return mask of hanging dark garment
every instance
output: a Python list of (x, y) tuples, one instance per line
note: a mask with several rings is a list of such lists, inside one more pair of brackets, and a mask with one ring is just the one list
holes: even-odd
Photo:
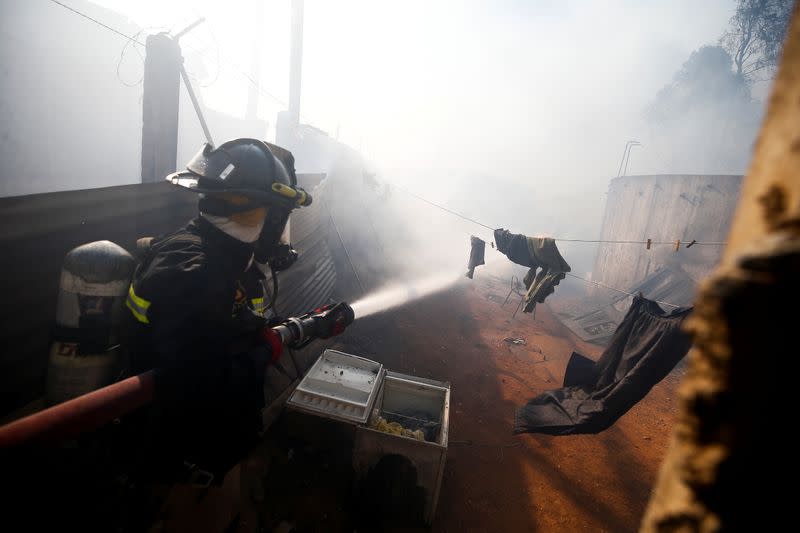
[(471, 236), (471, 249), (466, 276), (471, 279), (473, 278), (475, 268), (480, 265), (485, 265), (485, 241), (475, 236)]
[(494, 232), (494, 238), (498, 251), (504, 254), (514, 263), (531, 268), (535, 268), (539, 267), (541, 263), (531, 253), (529, 249), (526, 236), (521, 234), (513, 234), (506, 230), (497, 228)]
[(527, 290), (524, 300), (523, 312), (529, 313), (534, 310), (536, 303), (544, 302), (545, 298), (554, 292), (555, 288), (571, 269), (569, 265), (561, 255), (553, 239), (541, 237), (530, 237), (520, 234), (512, 234), (507, 230), (499, 229), (494, 232), (495, 241), (499, 251), (503, 253), (513, 262), (530, 268), (524, 279), (525, 286)]
[(573, 353), (567, 367), (562, 388), (541, 394), (516, 411), (514, 433), (542, 433), (554, 435), (591, 434), (605, 430), (637, 403), (659, 382), (667, 376), (688, 351), (691, 345), (691, 338), (680, 329), (691, 308), (679, 308), (669, 313), (664, 312), (655, 302), (636, 295), (627, 314), (615, 332), (610, 343), (596, 363), (577, 353)]
[(526, 274), (525, 283), (528, 289), (524, 301), (523, 312), (529, 313), (534, 310), (536, 303), (543, 303), (545, 298), (554, 292), (555, 288), (571, 269), (561, 255), (553, 239), (547, 238), (527, 237), (529, 252), (541, 262), (541, 268), (532, 277), (533, 269)]

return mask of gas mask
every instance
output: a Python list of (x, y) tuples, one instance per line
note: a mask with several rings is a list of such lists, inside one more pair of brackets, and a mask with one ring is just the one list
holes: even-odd
[(289, 211), (272, 208), (267, 215), (263, 228), (256, 243), (254, 254), (255, 261), (262, 264), (268, 263), (274, 272), (279, 272), (285, 270), (292, 266), (298, 259), (298, 253), (291, 247), (290, 238)]

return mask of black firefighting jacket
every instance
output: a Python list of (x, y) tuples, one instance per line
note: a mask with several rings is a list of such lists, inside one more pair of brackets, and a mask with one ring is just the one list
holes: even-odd
[(134, 274), (126, 302), (130, 325), (131, 366), (135, 373), (155, 368), (156, 397), (149, 411), (144, 448), (164, 461), (197, 464), (208, 470), (221, 473), (237, 462), (253, 443), (260, 429), (260, 409), (263, 405), (263, 375), (269, 356), (268, 347), (257, 342), (259, 329), (264, 326), (264, 318), (253, 309), (263, 305), (263, 294), (248, 294), (245, 286), (252, 283), (252, 273), (245, 274), (252, 261), (253, 245), (240, 242), (224, 233), (201, 217), (176, 232), (154, 239)]

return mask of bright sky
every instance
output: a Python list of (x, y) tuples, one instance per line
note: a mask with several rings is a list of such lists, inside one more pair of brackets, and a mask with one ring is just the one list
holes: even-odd
[[(312, 123), (365, 152), (388, 175), (456, 177), (473, 173), (516, 177), (534, 185), (540, 180), (555, 178), (565, 191), (590, 184), (592, 191), (604, 191), (609, 176), (614, 176), (625, 141), (636, 136), (642, 109), (698, 46), (716, 43), (734, 9), (734, 0), (560, 0), (432, 1), (306, 0), (302, 115)], [(140, 26), (179, 30), (202, 15), (208, 20), (187, 37), (184, 43), (204, 53), (204, 65), (188, 64), (207, 86), (201, 89), (207, 105), (241, 116), (245, 111), (248, 84), (232, 65), (251, 73), (254, 44), (259, 41), (263, 51), (260, 80), (266, 90), (285, 102), (288, 94), (289, 0), (265, 0), (260, 12), (257, 0), (210, 1), (206, 0), (94, 0), (128, 16)], [(632, 159), (629, 173), (662, 172), (657, 151), (643, 149)], [(260, 113), (272, 123), (280, 104), (264, 96)], [(218, 54), (225, 67), (216, 75)]]

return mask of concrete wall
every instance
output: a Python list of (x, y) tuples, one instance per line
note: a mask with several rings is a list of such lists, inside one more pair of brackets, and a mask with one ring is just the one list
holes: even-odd
[[(741, 188), (742, 177), (727, 175), (653, 175), (649, 176), (630, 176), (613, 179), (610, 183), (600, 240), (671, 241), (679, 239), (683, 242), (697, 241), (718, 242), (726, 240)], [(720, 258), (722, 247), (697, 245), (687, 249), (683, 244), (677, 253), (672, 245), (653, 245), (649, 251), (644, 244), (600, 244), (592, 274), (594, 280), (618, 288), (628, 289), (662, 266), (681, 266), (696, 283), (709, 274)]]

